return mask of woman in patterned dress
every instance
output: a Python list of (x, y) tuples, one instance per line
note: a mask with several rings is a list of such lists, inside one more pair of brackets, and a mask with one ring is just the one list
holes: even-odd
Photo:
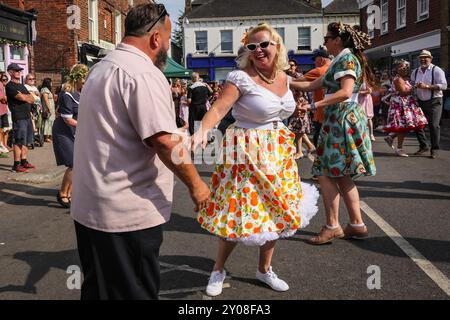
[(394, 63), (396, 73), (391, 90), (391, 95), (389, 101), (389, 107), (387, 121), (387, 123), (383, 130), (390, 133), (384, 139), (391, 148), (394, 148), (393, 143), (395, 138), (397, 138), (397, 148), (395, 151), (395, 155), (402, 157), (408, 157), (408, 155), (403, 149), (403, 142), (407, 132), (422, 129), (428, 122), (414, 95), (414, 89), (407, 79), (408, 76), (409, 62), (403, 60), (399, 60)]
[(300, 228), (306, 226), (317, 211), (318, 191), (311, 185), (300, 183), (297, 167), (294, 157), (296, 150), (294, 134), (281, 122), (295, 112), (296, 104), (288, 85), (290, 78), (282, 71), (287, 67), (286, 50), (280, 36), (270, 25), (263, 23), (248, 31), (243, 40), (246, 50), (237, 60), (241, 70), (234, 71), (229, 74), (222, 93), (202, 121), (201, 126), (202, 131), (195, 134), (193, 141), (194, 150), (199, 143), (206, 147), (208, 132), (233, 108), (232, 114), (237, 121), (227, 129), (223, 141), (222, 157), (223, 163), (218, 164), (211, 178), (211, 200), (208, 207), (198, 213), (197, 219), (202, 227), (218, 237), (219, 247), (217, 258), (206, 291), (208, 295), (214, 296), (222, 293), (222, 285), (226, 275), (224, 268), (225, 262), (238, 242), (260, 246), (260, 255), (256, 278), (277, 291), (286, 291), (290, 287), (272, 271), (271, 262), (276, 240), (282, 237), (292, 236)]
[[(317, 149), (317, 156), (313, 164), (312, 173), (318, 177), (323, 197), (327, 221), (320, 231), (319, 235), (310, 239), (310, 244), (322, 244), (330, 242), (336, 238), (360, 238), (367, 237), (368, 231), (362, 219), (359, 203), (359, 193), (352, 179), (362, 175), (374, 175), (376, 171), (367, 124), (367, 119), (362, 109), (358, 103), (358, 92), (361, 85), (364, 81), (369, 82), (371, 78), (370, 70), (362, 51), (370, 42), (368, 35), (351, 26), (337, 23), (330, 23), (323, 41), (329, 53), (335, 57), (326, 74), (312, 83), (302, 82), (292, 82), (291, 87), (307, 91), (315, 90), (323, 86), (326, 91), (325, 98), (321, 101), (313, 103), (313, 108), (325, 108), (325, 119), (320, 134)], [(340, 193), (344, 199), (351, 221), (343, 231), (340, 225), (338, 217)]]

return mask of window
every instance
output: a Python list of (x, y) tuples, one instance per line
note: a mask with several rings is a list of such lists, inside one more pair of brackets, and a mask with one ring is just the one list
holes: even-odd
[(18, 47), (10, 46), (10, 59), (13, 60), (24, 60), (24, 50), (22, 47)]
[(207, 31), (197, 31), (195, 32), (196, 44), (196, 52), (199, 53), (206, 53), (208, 52), (207, 41)]
[(311, 50), (311, 34), (310, 27), (299, 27), (298, 30), (298, 50)]
[(417, 0), (417, 11), (418, 9), (417, 16), (417, 20), (419, 21), (427, 19), (429, 16), (429, 0)]
[(98, 35), (98, 8), (98, 4), (97, 0), (89, 0), (88, 14), (89, 16), (88, 20), (89, 24), (89, 40), (92, 42), (97, 43), (99, 42)]
[(233, 34), (232, 30), (222, 30), (221, 33), (221, 52), (226, 53), (232, 53), (233, 51), (233, 41), (232, 36), (233, 38)]
[(281, 27), (277, 28), (274, 29), (277, 31), (277, 32), (281, 37), (283, 41), (284, 44), (285, 42), (285, 29)]
[(120, 12), (116, 10), (115, 13), (115, 41), (116, 45), (120, 43), (121, 42), (122, 34), (121, 28), (122, 26), (122, 19), (121, 14)]
[(380, 6), (381, 8), (381, 34), (384, 34), (388, 32), (388, 0), (381, 0)]
[(406, 26), (406, 0), (397, 0), (397, 28), (401, 28)]
[(3, 45), (0, 45), (0, 70), (6, 70), (5, 65), (5, 60), (4, 49)]

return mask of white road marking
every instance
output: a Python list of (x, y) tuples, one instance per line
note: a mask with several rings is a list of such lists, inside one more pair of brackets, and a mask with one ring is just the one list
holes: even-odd
[(450, 297), (450, 283), (449, 279), (417, 250), (405, 239), (390, 225), (380, 216), (371, 208), (363, 201), (360, 201), (361, 206), (361, 210), (372, 220), (377, 224), (379, 228), (395, 242), (425, 273), (427, 275)]

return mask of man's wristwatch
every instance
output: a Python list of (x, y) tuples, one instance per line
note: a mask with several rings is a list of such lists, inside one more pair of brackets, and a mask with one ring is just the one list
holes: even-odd
[(317, 108), (314, 101), (313, 101), (310, 103), (311, 111), (316, 111)]

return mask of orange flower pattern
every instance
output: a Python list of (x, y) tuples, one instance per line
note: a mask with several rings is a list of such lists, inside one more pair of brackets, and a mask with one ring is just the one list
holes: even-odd
[(246, 238), (256, 234), (272, 233), (291, 235), (301, 226), (300, 200), (302, 199), (302, 191), (296, 163), (293, 159), (295, 153), (294, 134), (285, 127), (277, 130), (247, 129), (233, 127), (228, 129), (222, 143), (223, 164), (217, 165), (210, 181), (210, 187), (212, 194), (209, 206), (198, 213), (197, 219), (203, 228), (220, 237), (233, 240)]

